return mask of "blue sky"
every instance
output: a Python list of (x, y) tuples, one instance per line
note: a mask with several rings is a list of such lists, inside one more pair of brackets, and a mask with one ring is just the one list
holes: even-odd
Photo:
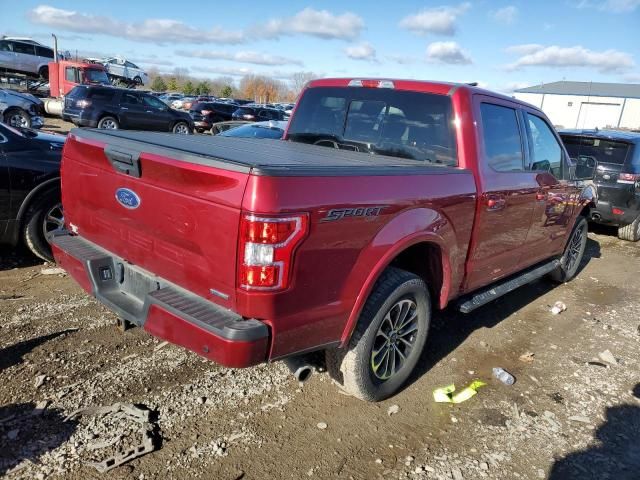
[(229, 75), (237, 79), (244, 73), (264, 74), (287, 80), (293, 73), (303, 71), (323, 76), (376, 76), (457, 81), (476, 81), (487, 88), (507, 92), (517, 87), (559, 80), (627, 82), (640, 83), (640, 0), (471, 1), (449, 2), (387, 1), (261, 2), (197, 2), (112, 0), (108, 2), (69, 0), (58, 1), (0, 0), (0, 34), (30, 36), (50, 44), (49, 32), (58, 33), (60, 50), (79, 51), (82, 56), (122, 55), (147, 68), (154, 66), (166, 73), (177, 67), (187, 68), (192, 76), (212, 78)]

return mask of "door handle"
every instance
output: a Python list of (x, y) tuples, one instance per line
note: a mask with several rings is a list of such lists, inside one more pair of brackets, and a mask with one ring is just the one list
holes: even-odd
[(128, 110), (128, 107), (121, 107), (121, 110)]
[(506, 206), (506, 198), (502, 195), (492, 195), (487, 197), (486, 202), (486, 207), (487, 211), (498, 211), (504, 209)]

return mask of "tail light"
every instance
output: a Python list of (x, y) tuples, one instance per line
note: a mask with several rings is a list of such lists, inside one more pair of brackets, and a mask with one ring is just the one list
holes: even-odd
[(307, 234), (308, 228), (308, 218), (306, 214), (299, 214), (282, 217), (263, 217), (249, 214), (242, 217), (240, 228), (238, 282), (240, 288), (248, 290), (283, 290), (289, 286), (290, 276), (295, 250)]
[(203, 115), (208, 115), (212, 113), (212, 110), (201, 110), (200, 114), (201, 113)]
[(82, 99), (77, 101), (76, 102), (76, 106), (80, 108), (85, 108), (90, 106), (91, 105), (91, 101), (90, 100)]
[(635, 184), (636, 182), (640, 182), (640, 174), (622, 173), (620, 173), (617, 180), (617, 183), (630, 184)]

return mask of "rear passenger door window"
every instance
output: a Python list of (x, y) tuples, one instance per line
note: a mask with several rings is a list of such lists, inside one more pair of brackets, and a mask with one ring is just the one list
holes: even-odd
[(522, 172), (524, 168), (524, 159), (520, 129), (516, 109), (488, 103), (482, 103), (480, 107), (482, 124), (483, 139), (486, 161), (493, 170), (500, 172)]
[(562, 149), (556, 137), (547, 122), (538, 116), (527, 113), (525, 115), (529, 132), (530, 155), (531, 159), (529, 169), (532, 171), (540, 171), (552, 173), (558, 179), (563, 179), (563, 160)]

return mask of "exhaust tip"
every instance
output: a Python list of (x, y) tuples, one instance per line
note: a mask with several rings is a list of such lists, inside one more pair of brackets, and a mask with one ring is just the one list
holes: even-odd
[(303, 355), (299, 356), (296, 356), (284, 359), (284, 362), (292, 374), (295, 379), (299, 382), (303, 383), (307, 381), (312, 376), (313, 372), (313, 367), (308, 361), (308, 357)]
[(313, 372), (312, 368), (311, 367), (307, 365), (308, 366), (303, 366), (297, 369), (293, 374), (297, 381), (298, 381), (302, 383), (306, 382), (311, 376)]

